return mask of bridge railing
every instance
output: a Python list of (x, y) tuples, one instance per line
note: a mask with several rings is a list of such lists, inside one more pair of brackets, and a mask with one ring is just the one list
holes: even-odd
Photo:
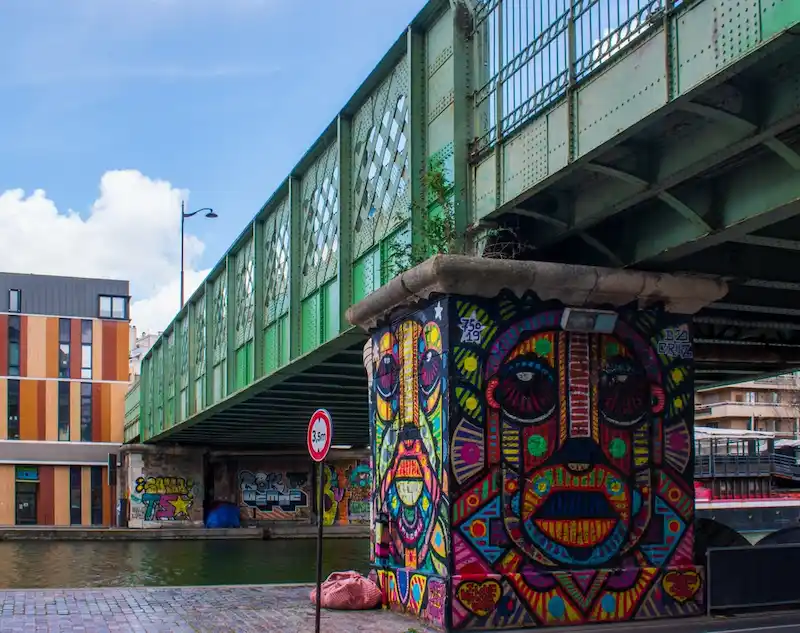
[(580, 82), (588, 78), (603, 65), (648, 33), (663, 18), (664, 14), (685, 4), (683, 0), (479, 0), (475, 11), (474, 34), (481, 63), (477, 68), (475, 106), (478, 111), (475, 151), (479, 154), (490, 149), (561, 99)]
[(140, 380), (137, 379), (131, 386), (126, 394), (125, 399), (124, 432), (124, 441), (129, 442), (139, 434), (140, 430), (139, 426), (140, 420)]

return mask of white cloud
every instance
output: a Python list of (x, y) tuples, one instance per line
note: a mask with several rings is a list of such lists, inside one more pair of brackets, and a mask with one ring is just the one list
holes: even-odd
[[(140, 335), (146, 332), (153, 333), (164, 329), (178, 311), (180, 303), (180, 292), (179, 279), (177, 275), (173, 280), (161, 287), (152, 295), (135, 301), (132, 305), (132, 323), (137, 326)], [(185, 278), (185, 299), (187, 300), (209, 273), (211, 269), (201, 270), (187, 270)]]
[[(99, 195), (86, 214), (80, 214), (70, 209), (61, 211), (42, 189), (29, 194), (17, 189), (0, 193), (0, 271), (124, 279), (130, 281), (133, 300), (131, 309), (133, 321), (140, 331), (162, 330), (177, 312), (179, 304), (180, 235), (180, 200), (188, 194), (165, 181), (151, 179), (136, 170), (108, 171), (101, 177)], [(187, 233), (185, 242), (187, 275), (185, 294), (187, 299), (209, 271), (199, 271), (196, 266), (205, 246), (197, 237)]]

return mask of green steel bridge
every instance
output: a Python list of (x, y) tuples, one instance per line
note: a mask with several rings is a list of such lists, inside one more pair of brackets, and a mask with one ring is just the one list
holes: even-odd
[[(736, 379), (800, 365), (800, 79), (800, 1), (791, 0), (430, 0), (233, 244), (143, 360), (141, 382), (132, 390), (125, 438), (144, 441), (240, 447), (296, 447), (304, 445), (307, 419), (316, 406), (327, 406), (336, 421), (335, 444), (368, 444), (368, 394), (361, 354), (366, 335), (347, 324), (344, 311), (396, 275), (409, 248), (436, 249), (425, 241), (425, 222), (451, 212), (460, 252), (491, 255), (493, 250), (522, 259), (723, 275), (731, 288), (729, 296), (695, 316), (697, 383)], [(434, 194), (433, 169), (446, 199)]]

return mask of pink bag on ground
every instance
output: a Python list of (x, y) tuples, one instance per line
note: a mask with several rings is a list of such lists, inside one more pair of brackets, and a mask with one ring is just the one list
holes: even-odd
[[(321, 607), (326, 609), (357, 610), (373, 609), (380, 604), (382, 595), (380, 590), (376, 584), (355, 571), (333, 572), (321, 585)], [(311, 591), (310, 596), (312, 604), (316, 604), (316, 588)]]

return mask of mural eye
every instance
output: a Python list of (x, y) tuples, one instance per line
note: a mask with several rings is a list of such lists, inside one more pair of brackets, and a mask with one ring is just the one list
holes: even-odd
[(599, 382), (599, 407), (605, 419), (612, 423), (623, 425), (635, 424), (644, 417), (651, 403), (649, 383), (643, 370), (637, 363), (630, 359), (621, 357), (613, 357), (607, 361), (601, 372)]
[(421, 389), (425, 396), (430, 396), (438, 384), (441, 373), (441, 358), (439, 353), (435, 350), (428, 349), (422, 355), (420, 366), (419, 381)]
[(391, 399), (395, 394), (399, 385), (399, 364), (393, 355), (387, 354), (382, 357), (379, 361), (376, 370), (375, 384), (379, 395), (385, 399)]
[(493, 397), (503, 410), (506, 415), (517, 422), (530, 424), (542, 421), (551, 416), (555, 410), (558, 400), (557, 385), (551, 368), (538, 358), (519, 358), (506, 367), (501, 373), (494, 388)]

